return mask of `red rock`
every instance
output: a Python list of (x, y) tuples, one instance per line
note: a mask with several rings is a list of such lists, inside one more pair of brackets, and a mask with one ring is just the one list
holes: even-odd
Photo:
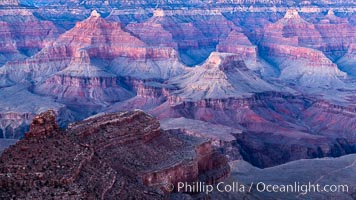
[(316, 29), (314, 25), (304, 20), (295, 9), (291, 9), (287, 11), (284, 17), (275, 23), (267, 25), (264, 29), (264, 41), (267, 43), (275, 43), (287, 45), (298, 46), (302, 46), (315, 48), (319, 48), (322, 43), (322, 37)]
[[(105, 59), (112, 59), (117, 56), (142, 57), (145, 52), (142, 47), (146, 45), (143, 42), (127, 33), (122, 30), (120, 23), (110, 23), (100, 17), (98, 13), (93, 11), (92, 15), (87, 19), (82, 22), (77, 23), (75, 27), (60, 36), (53, 42), (49, 43), (37, 54), (33, 57), (24, 61), (12, 62), (7, 64), (4, 68), (9, 68), (9, 71), (16, 71), (19, 73), (15, 76), (9, 75), (10, 80), (16, 81), (21, 81), (26, 77), (37, 78), (39, 77), (44, 78), (67, 67), (73, 57), (75, 57), (77, 51), (83, 48), (86, 50), (90, 57), (93, 57)], [(27, 67), (30, 70), (22, 70)]]
[(354, 40), (354, 36), (356, 33), (356, 28), (350, 25), (347, 19), (336, 17), (333, 11), (331, 9), (327, 15), (318, 22), (315, 26), (318, 31), (319, 31), (323, 38), (323, 46), (321, 49), (326, 55), (334, 60), (336, 60), (345, 55), (350, 45)]
[(147, 21), (149, 22), (139, 23), (133, 23), (126, 26), (125, 28), (130, 31), (139, 38), (147, 44), (151, 46), (171, 47), (172, 48), (176, 49), (178, 48), (177, 44), (173, 41), (173, 37), (171, 33), (165, 30), (162, 24), (154, 23), (154, 21)]
[[(0, 26), (2, 27), (0, 35), (0, 51), (2, 55), (0, 58), (0, 67), (4, 64), (9, 61), (20, 60), (33, 55), (37, 52), (44, 47), (46, 42), (53, 39), (57, 36), (58, 32), (57, 29), (52, 22), (46, 21), (42, 21), (33, 16), (32, 11), (24, 8), (14, 7), (6, 9), (4, 8), (0, 10)], [(5, 1), (5, 4), (12, 1)]]
[(52, 46), (59, 46), (59, 47), (64, 45), (69, 48), (71, 55), (81, 48), (85, 48), (88, 53), (90, 57), (105, 58), (113, 58), (122, 55), (133, 57), (139, 56), (140, 50), (135, 50), (135, 47), (144, 47), (146, 44), (128, 33), (123, 31), (119, 23), (112, 22), (108, 22), (101, 17), (96, 11), (93, 11), (90, 17), (83, 21), (77, 23), (75, 27), (59, 37), (59, 39)]
[(248, 59), (255, 60), (256, 62), (257, 56), (257, 47), (251, 43), (247, 37), (242, 33), (238, 32), (234, 30), (235, 31), (231, 31), (226, 39), (219, 42), (217, 46), (217, 51), (221, 52), (234, 53), (241, 57), (242, 60)]
[[(112, 63), (113, 71), (118, 73), (122, 72), (121, 67), (117, 62), (129, 62), (124, 67), (133, 68), (142, 65), (142, 68), (156, 71), (144, 73), (140, 71), (139, 75), (146, 74), (151, 78), (166, 79), (173, 75), (180, 73), (184, 70), (184, 66), (178, 62), (178, 53), (172, 48), (168, 47), (164, 48), (160, 47), (149, 47), (142, 41), (121, 29), (121, 24), (116, 22), (109, 22), (104, 19), (94, 10), (90, 17), (81, 22), (78, 22), (74, 28), (61, 35), (58, 39), (48, 45), (33, 57), (24, 61), (14, 62), (8, 63), (5, 67), (4, 72), (9, 74), (8, 78), (12, 81), (19, 82), (26, 78), (31, 77), (29, 79), (44, 78), (64, 69), (71, 64), (72, 57), (76, 57), (77, 52), (84, 48), (90, 58), (101, 59), (110, 62), (116, 58), (120, 60)], [(134, 72), (127, 74), (118, 74), (124, 76), (137, 76)], [(152, 65), (158, 65), (160, 69), (150, 66), (150, 61), (154, 63)], [(137, 60), (140, 64), (135, 63)], [(12, 74), (16, 71), (16, 75)], [(118, 67), (121, 69), (116, 69)]]
[(125, 81), (136, 91), (137, 96), (128, 100), (111, 105), (107, 110), (109, 112), (127, 111), (128, 110), (140, 109), (146, 111), (148, 111), (160, 105), (166, 101), (169, 91), (172, 87), (172, 86), (155, 82), (145, 82), (138, 80), (131, 80), (133, 79)]
[(162, 25), (164, 29), (168, 31), (172, 34), (174, 42), (178, 43), (178, 48), (180, 55), (181, 60), (188, 65), (193, 65), (199, 63), (205, 59), (209, 55), (205, 49), (208, 45), (210, 47), (214, 46), (211, 39), (207, 39), (204, 35), (202, 31), (195, 26), (192, 20), (184, 20), (185, 16), (175, 16), (170, 13), (166, 14), (165, 12), (170, 12), (168, 11), (161, 11), (164, 13), (158, 13), (148, 20), (147, 19), (147, 23), (152, 24), (156, 24)]
[(51, 110), (45, 113), (42, 113), (34, 118), (33, 121), (30, 126), (30, 132), (25, 135), (25, 136), (27, 139), (32, 138), (39, 138), (37, 139), (45, 138), (49, 136), (59, 130), (59, 128), (57, 124), (54, 111)]
[(36, 117), (26, 138), (20, 141), (5, 151), (0, 158), (0, 198), (10, 198), (13, 194), (18, 198), (47, 198), (55, 196), (57, 198), (106, 198), (110, 199), (119, 197), (125, 199), (137, 198), (142, 199), (165, 199), (172, 192), (168, 188), (171, 184), (175, 185), (179, 182), (205, 181), (207, 183), (213, 183), (222, 179), (229, 175), (230, 168), (225, 157), (214, 149), (209, 140), (171, 134), (160, 130), (160, 123), (152, 117), (140, 111), (103, 115), (73, 124), (65, 131), (58, 129), (55, 123), (53, 113), (48, 112)]

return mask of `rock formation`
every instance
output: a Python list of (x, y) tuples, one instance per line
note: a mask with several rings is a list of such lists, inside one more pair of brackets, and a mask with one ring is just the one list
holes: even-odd
[(215, 49), (219, 52), (223, 52), (237, 54), (240, 58), (240, 59), (244, 61), (247, 67), (248, 68), (255, 71), (260, 71), (261, 74), (266, 74), (271, 73), (271, 69), (269, 69), (269, 65), (261, 59), (258, 55), (258, 49), (256, 45), (253, 45), (244, 33), (234, 30), (229, 33), (229, 35), (225, 38), (221, 39)]
[(322, 38), (320, 34), (316, 29), (314, 25), (308, 22), (300, 16), (298, 11), (294, 9), (289, 9), (284, 17), (276, 22), (277, 23), (270, 24), (265, 27), (264, 34), (265, 37), (268, 38), (268, 42), (272, 43), (275, 42), (282, 44), (288, 45), (299, 46), (297, 45), (308, 47), (315, 48), (319, 47), (322, 43)]
[(269, 84), (258, 77), (250, 71), (249, 71), (244, 62), (239, 55), (226, 53), (213, 52), (204, 64), (195, 68), (190, 72), (174, 78), (169, 81), (170, 84), (178, 86), (179, 90), (173, 93), (181, 98), (194, 100), (205, 99), (219, 99), (231, 97), (247, 96), (253, 93), (267, 91), (278, 91), (279, 89)]
[[(112, 59), (118, 55), (129, 54), (131, 51), (131, 56), (137, 55), (134, 51), (135, 47), (141, 47), (146, 45), (138, 39), (123, 31), (118, 23), (111, 23), (107, 22), (95, 11), (93, 11), (90, 17), (82, 22), (77, 23), (75, 27), (63, 34), (55, 41), (49, 44), (33, 57), (24, 61), (11, 63), (8, 64), (3, 68), (8, 70), (2, 73), (9, 73), (9, 78), (14, 81), (18, 82), (22, 81), (26, 76), (35, 79), (41, 77), (42, 79), (59, 71), (67, 67), (71, 60), (81, 48), (85, 48), (89, 56), (104, 59)], [(18, 72), (16, 76), (15, 76), (10, 73), (14, 71)]]
[(238, 32), (234, 30), (235, 31), (231, 31), (226, 39), (220, 42), (217, 46), (217, 50), (220, 52), (234, 53), (239, 55), (240, 56), (242, 60), (246, 60), (250, 59), (255, 60), (257, 59), (257, 47), (252, 44), (246, 36), (242, 33)]
[(148, 80), (152, 79), (157, 80), (166, 80), (170, 78), (178, 75), (183, 74), (187, 71), (186, 66), (180, 62), (178, 52), (172, 48), (168, 47), (148, 47), (146, 48), (138, 49), (142, 52), (136, 55), (143, 54), (139, 57), (133, 57), (121, 56), (116, 58), (111, 64), (111, 71), (116, 74), (121, 76), (132, 77), (136, 79)]
[(140, 111), (118, 113), (98, 116), (70, 125), (68, 129), (64, 131), (57, 127), (53, 110), (42, 114), (34, 118), (30, 130), (26, 135), (25, 139), (19, 141), (4, 152), (0, 158), (0, 194), (1, 198), (56, 198), (76, 199), (80, 198), (91, 199), (111, 199), (119, 197), (123, 199), (165, 199), (172, 192), (171, 187), (180, 182), (204, 181), (208, 183), (213, 183), (227, 177), (230, 169), (225, 157), (213, 148), (209, 140), (172, 134), (162, 131), (159, 122), (152, 117)]
[(323, 43), (321, 49), (326, 55), (334, 61), (338, 60), (340, 58), (346, 54), (351, 44), (351, 43), (355, 41), (355, 36), (356, 30), (355, 26), (350, 25), (346, 18), (337, 17), (333, 11), (329, 10), (326, 16), (320, 19), (320, 21), (315, 24), (315, 28), (319, 31), (323, 39)]
[(23, 8), (15, 7), (8, 9), (0, 9), (0, 24), (2, 28), (1, 32), (0, 47), (0, 67), (9, 61), (14, 61), (23, 59), (27, 57), (35, 54), (45, 46), (47, 42), (53, 39), (58, 36), (58, 31), (52, 22), (40, 20), (36, 18), (33, 14), (31, 10)]
[(90, 59), (98, 59), (109, 63), (112, 61), (110, 70), (121, 76), (130, 76), (144, 78), (140, 76), (146, 76), (149, 78), (166, 79), (170, 77), (184, 72), (184, 66), (179, 61), (177, 52), (173, 48), (151, 47), (129, 33), (121, 29), (121, 23), (105, 21), (98, 12), (93, 11), (90, 17), (81, 22), (78, 22), (74, 28), (61, 35), (54, 42), (50, 43), (36, 55), (24, 61), (11, 62), (6, 65), (0, 70), (0, 74), (4, 74), (10, 80), (15, 82), (30, 81), (34, 79), (38, 81), (68, 67), (71, 63), (72, 58), (77, 56), (77, 52), (84, 48)]
[(346, 73), (340, 71), (337, 66), (320, 51), (316, 49), (321, 49), (323, 44), (322, 36), (316, 29), (314, 25), (304, 20), (295, 9), (291, 9), (285, 14), (284, 18), (272, 24), (266, 26), (264, 30), (263, 40), (261, 44), (261, 48), (263, 55), (271, 62), (278, 66), (281, 72), (280, 78), (290, 80), (299, 80), (299, 85), (313, 87), (343, 87), (344, 83), (339, 79), (346, 78)]
[(54, 96), (63, 101), (69, 101), (69, 102), (83, 105), (87, 103), (100, 104), (107, 104), (128, 99), (134, 95), (119, 85), (118, 77), (99, 68), (91, 64), (88, 53), (84, 50), (79, 50), (76, 54), (66, 68), (50, 77), (42, 84), (36, 87), (35, 90), (38, 93)]
[(12, 41), (11, 36), (11, 32), (9, 27), (7, 23), (5, 22), (1, 22), (0, 20), (0, 26), (2, 27), (2, 31), (0, 33), (0, 54), (1, 52), (0, 59), (0, 66), (2, 66), (6, 61), (11, 59), (11, 57), (16, 56), (17, 52), (18, 53), (15, 45)]
[(174, 42), (178, 43), (178, 48), (180, 57), (185, 64), (191, 66), (201, 62), (208, 56), (213, 46), (210, 41), (206, 39), (203, 32), (194, 25), (193, 22), (185, 20), (186, 17), (192, 17), (190, 16), (177, 16), (165, 15), (161, 16), (152, 16), (146, 23), (159, 25), (172, 34)]
[[(163, 25), (150, 20), (149, 21), (141, 23), (134, 23), (128, 24), (125, 28), (130, 31), (139, 38), (147, 44), (151, 46), (170, 47), (176, 49), (178, 48), (178, 45), (174, 42), (172, 34), (163, 28), (165, 27), (161, 26)], [(156, 16), (158, 15), (153, 15)]]

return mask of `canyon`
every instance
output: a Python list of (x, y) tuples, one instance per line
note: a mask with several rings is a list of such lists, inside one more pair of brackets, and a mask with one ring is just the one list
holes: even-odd
[[(329, 9), (326, 15), (315, 13), (309, 18), (304, 17), (310, 13), (293, 9), (272, 13), (267, 21), (261, 19), (259, 11), (244, 13), (240, 11), (225, 13), (223, 8), (195, 15), (200, 12), (198, 7), (184, 11), (176, 9), (155, 9), (150, 15), (150, 9), (135, 17), (118, 10), (109, 14), (106, 20), (103, 14), (94, 10), (83, 20), (76, 23), (66, 31), (55, 19), (42, 20), (46, 13), (41, 9), (14, 7), (1, 9), (4, 28), (2, 51), (4, 63), (0, 69), (1, 91), (4, 96), (1, 121), (2, 139), (19, 139), (36, 114), (50, 108), (56, 110), (63, 128), (70, 122), (83, 119), (97, 113), (142, 109), (162, 120), (181, 117), (242, 129), (244, 137), (236, 138), (241, 155), (250, 156), (248, 152), (257, 148), (261, 153), (267, 144), (250, 144), (250, 137), (262, 137), (254, 140), (264, 143), (265, 137), (271, 138), (271, 146), (276, 137), (289, 138), (300, 138), (301, 142), (281, 151), (287, 153), (275, 161), (261, 155), (245, 157), (259, 167), (271, 166), (297, 159), (325, 156), (338, 156), (355, 152), (353, 132), (355, 124), (354, 90), (352, 60), (355, 29), (347, 15), (342, 18), (338, 12)], [(321, 145), (293, 156), (294, 149), (302, 148), (307, 143), (312, 144), (322, 139)], [(15, 13), (20, 13), (28, 24), (22, 25), (11, 17)], [(42, 27), (39, 32), (28, 33), (27, 27)], [(327, 31), (336, 27), (342, 31), (341, 35)], [(246, 25), (242, 19), (256, 21), (251, 25)], [(31, 101), (15, 96), (31, 96)], [(18, 103), (10, 103), (14, 97)], [(24, 106), (33, 102), (36, 106)], [(12, 29), (15, 25), (23, 28)], [(338, 122), (345, 125), (337, 127)], [(36, 18), (42, 11), (41, 18)], [(25, 41), (12, 42), (21, 39)]]
[[(342, 168), (345, 158), (352, 160), (356, 150), (356, 35), (355, 4), (351, 1), (271, 1), (201, 1), (84, 1), (80, 0), (60, 1), (22, 0), (0, 2), (0, 130), (1, 174), (8, 170), (20, 177), (1, 176), (1, 183), (13, 188), (12, 192), (0, 191), (4, 198), (11, 198), (11, 192), (21, 196), (30, 195), (34, 198), (47, 197), (47, 190), (59, 196), (74, 195), (70, 198), (99, 198), (112, 199), (117, 195), (127, 195), (122, 198), (167, 198), (168, 193), (159, 183), (176, 183), (180, 180), (213, 182), (228, 177), (228, 161), (234, 170), (242, 170), (239, 165), (248, 167), (248, 173), (276, 169), (285, 165), (293, 169), (306, 159), (310, 166), (321, 158)], [(68, 178), (61, 181), (50, 174), (38, 174), (41, 168), (22, 169), (14, 167), (41, 157), (38, 167), (54, 162), (45, 149), (56, 154), (67, 153), (69, 158), (61, 158), (69, 168), (58, 169), (50, 164), (47, 173), (59, 172)], [(41, 180), (35, 183), (23, 181), (23, 188), (12, 186), (21, 179), (32, 179)], [(252, 193), (230, 198), (259, 199), (259, 194)], [(182, 199), (184, 195), (174, 191), (169, 198)], [(219, 168), (211, 178), (207, 173), (213, 166)], [(94, 177), (90, 184), (85, 184), (89, 175)], [(75, 163), (66, 162), (80, 154)], [(35, 149), (28, 159), (28, 148)], [(97, 190), (89, 189), (95, 185), (100, 185)], [(31, 188), (35, 184), (47, 186)], [(117, 163), (126, 163), (121, 168)], [(66, 151), (73, 144), (73, 150)], [(48, 110), (52, 112), (39, 115)], [(53, 148), (63, 145), (60, 149)]]

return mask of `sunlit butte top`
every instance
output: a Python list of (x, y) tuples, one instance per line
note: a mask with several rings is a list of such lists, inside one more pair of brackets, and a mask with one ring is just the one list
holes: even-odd
[(157, 17), (161, 17), (165, 16), (165, 14), (163, 10), (162, 9), (158, 9), (154, 11), (154, 16)]
[(291, 18), (299, 18), (299, 14), (297, 10), (295, 9), (289, 9), (285, 15), (284, 18), (290, 19)]
[(100, 17), (101, 16), (100, 13), (99, 13), (95, 10), (94, 9), (91, 13), (91, 17)]

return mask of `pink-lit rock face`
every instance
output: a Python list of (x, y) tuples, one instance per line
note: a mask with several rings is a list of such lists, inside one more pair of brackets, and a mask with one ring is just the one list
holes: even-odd
[(323, 18), (315, 25), (316, 29), (320, 32), (323, 38), (324, 45), (321, 49), (327, 56), (334, 60), (336, 60), (345, 55), (348, 50), (350, 46), (355, 40), (356, 29), (355, 26), (350, 25), (347, 19), (335, 16), (334, 12), (331, 9), (326, 16)]
[(299, 15), (298, 11), (294, 9), (289, 9), (283, 18), (279, 20), (275, 23), (267, 25), (264, 29), (264, 37), (266, 38), (266, 42), (273, 43), (273, 42), (281, 44), (296, 46), (300, 45), (313, 48), (318, 48), (322, 43), (322, 37), (313, 24), (306, 21)]
[[(169, 11), (164, 11), (154, 15), (144, 23), (141, 25), (134, 25), (137, 26), (145, 26), (149, 25), (155, 30), (163, 28), (162, 34), (167, 31), (172, 35), (173, 41), (177, 44), (181, 60), (186, 64), (191, 66), (200, 63), (204, 61), (214, 49), (219, 40), (226, 37), (231, 30), (241, 30), (230, 21), (220, 14), (209, 14), (201, 17), (199, 12), (195, 14), (194, 11), (186, 13), (182, 11), (181, 15), (177, 15), (173, 12)], [(159, 44), (162, 46), (172, 46), (170, 38), (167, 38), (165, 45)], [(133, 25), (129, 24), (127, 28), (132, 29)], [(155, 41), (162, 41), (159, 39)]]
[(14, 9), (0, 9), (0, 23), (1, 29), (0, 50), (1, 54), (0, 59), (0, 67), (4, 65), (6, 62), (11, 61), (20, 60), (33, 55), (43, 48), (47, 42), (53, 39), (59, 35), (57, 29), (52, 22), (48, 21), (43, 21), (38, 19), (32, 15), (31, 11), (27, 10), (27, 9), (15, 7)]
[(53, 23), (48, 21), (40, 21), (31, 16), (31, 18), (23, 21), (17, 22), (11, 25), (12, 30), (12, 34), (24, 39), (15, 40), (18, 50), (23, 52), (27, 55), (32, 55), (38, 51), (31, 52), (36, 49), (40, 50), (45, 46), (47, 42), (53, 39), (57, 36), (56, 29)]
[[(83, 21), (76, 24), (74, 28), (59, 36), (55, 41), (50, 43), (37, 54), (31, 58), (21, 61), (11, 62), (4, 66), (1, 73), (6, 74), (7, 78), (15, 82), (20, 82), (26, 80), (31, 81), (31, 79), (40, 79), (52, 75), (73, 65), (73, 58), (80, 57), (77, 52), (84, 48), (87, 55), (87, 59), (100, 59), (109, 62), (113, 61), (110, 65), (112, 71), (117, 75), (139, 77), (143, 75), (147, 76), (147, 78), (166, 79), (170, 77), (184, 72), (185, 66), (179, 62), (178, 53), (174, 48), (169, 47), (163, 48), (159, 46), (148, 46), (143, 42), (129, 33), (122, 30), (120, 23), (114, 22), (109, 22), (102, 18), (99, 13), (93, 11), (90, 17)], [(152, 66), (160, 66), (155, 68)]]
[(257, 57), (257, 47), (253, 45), (245, 35), (234, 30), (235, 31), (231, 31), (226, 39), (220, 42), (217, 46), (217, 51), (230, 53), (234, 53), (240, 56), (242, 60), (247, 59), (256, 59)]
[(139, 23), (133, 23), (126, 26), (125, 28), (130, 31), (139, 38), (147, 44), (151, 46), (155, 46), (170, 47), (176, 49), (178, 48), (177, 44), (173, 41), (173, 37), (171, 33), (164, 29), (165, 28), (161, 25), (163, 24), (154, 23), (154, 21), (147, 21), (149, 22)]
[(49, 44), (32, 58), (23, 61), (8, 63), (5, 67), (12, 71), (17, 71), (20, 73), (15, 76), (10, 75), (9, 78), (15, 81), (21, 81), (26, 77), (36, 78), (48, 76), (67, 67), (73, 57), (75, 57), (78, 50), (85, 48), (89, 56), (93, 56), (99, 58), (111, 59), (120, 55), (130, 56), (134, 57), (139, 55), (143, 50), (136, 50), (135, 47), (143, 47), (145, 44), (138, 39), (123, 31), (118, 23), (111, 23), (107, 22), (96, 13), (94, 11), (91, 16), (82, 22), (77, 23), (75, 27), (63, 34), (57, 39)]
[(244, 61), (247, 67), (252, 70), (260, 70), (267, 67), (261, 62), (261, 61), (258, 57), (258, 49), (256, 45), (253, 45), (244, 33), (234, 30), (230, 32), (226, 38), (221, 39), (215, 49), (219, 52), (224, 52), (231, 53), (235, 54), (240, 57), (240, 59)]
[(167, 101), (167, 97), (170, 91), (176, 87), (171, 86), (171, 85), (148, 81), (147, 82), (140, 80), (130, 78), (124, 82), (131, 87), (136, 92), (136, 96), (132, 98), (125, 101), (119, 102), (112, 105), (103, 111), (106, 112), (114, 112), (130, 110), (139, 109), (149, 112), (148, 111), (155, 108), (163, 103)]
[(113, 58), (122, 55), (135, 57), (141, 51), (135, 52), (135, 47), (144, 47), (145, 43), (121, 29), (121, 24), (113, 22), (108, 22), (104, 19), (95, 11), (93, 11), (90, 17), (85, 20), (81, 22), (78, 22), (74, 28), (59, 37), (59, 41), (57, 41), (54, 45), (58, 44), (59, 45), (70, 43), (70, 49), (72, 53), (73, 53), (81, 48), (86, 48), (87, 51), (90, 57), (105, 58)]
[[(8, 198), (12, 196), (31, 198), (48, 198), (54, 193), (57, 198), (96, 198), (101, 197), (110, 199), (117, 197), (128, 199), (132, 198), (149, 199), (165, 199), (172, 192), (168, 189), (171, 184), (175, 185), (179, 182), (203, 181), (210, 184), (225, 179), (229, 175), (230, 169), (226, 157), (213, 148), (209, 140), (171, 134), (160, 130), (160, 123), (152, 117), (140, 111), (120, 113), (99, 116), (73, 124), (65, 131), (60, 130), (56, 124), (54, 112), (50, 110), (35, 117), (30, 129), (25, 138), (5, 151), (0, 158), (0, 174), (4, 175), (0, 179), (1, 188), (6, 188), (6, 190), (0, 189), (0, 198)], [(25, 180), (20, 187), (15, 184), (19, 179)], [(41, 186), (33, 187), (40, 182)], [(10, 172), (11, 176), (5, 176)]]

